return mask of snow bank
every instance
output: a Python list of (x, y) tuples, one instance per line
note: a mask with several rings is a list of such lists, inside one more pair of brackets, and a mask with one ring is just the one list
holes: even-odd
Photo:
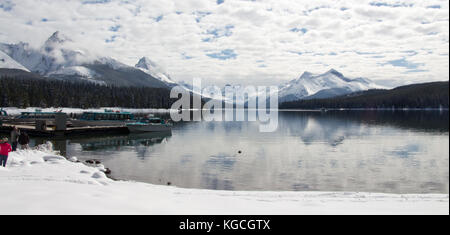
[(108, 110), (119, 110), (124, 112), (128, 112), (136, 114), (157, 113), (168, 113), (171, 111), (167, 109), (129, 109), (117, 107), (113, 108), (108, 107), (97, 109), (89, 109), (67, 108), (39, 108), (33, 107), (21, 109), (13, 107), (8, 107), (3, 109), (10, 115), (19, 115), (23, 112), (35, 112), (37, 108), (43, 112), (57, 112), (61, 111), (68, 114), (72, 113), (77, 114), (81, 114), (84, 112), (103, 112), (107, 109)]
[(308, 192), (235, 192), (200, 190), (184, 189), (133, 182), (115, 181), (108, 178), (100, 169), (87, 166), (81, 163), (69, 161), (53, 152), (50, 145), (45, 145), (36, 150), (19, 151), (11, 154), (7, 168), (0, 168), (0, 189), (1, 195), (0, 214), (155, 214), (159, 215), (174, 214), (327, 214), (449, 214), (449, 204), (448, 195), (395, 195), (368, 193), (330, 193)]

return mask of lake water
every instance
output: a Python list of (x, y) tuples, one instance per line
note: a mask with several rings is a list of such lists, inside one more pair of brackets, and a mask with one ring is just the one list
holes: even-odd
[[(76, 138), (54, 141), (55, 147), (68, 157), (76, 157), (81, 160), (96, 159), (112, 170), (112, 177), (116, 179), (137, 181), (165, 185), (169, 182), (177, 187), (221, 190), (292, 191), (334, 191), (404, 193), (449, 193), (449, 111), (330, 111), (325, 113), (317, 112), (279, 112), (279, 130), (273, 133), (260, 133), (258, 122), (186, 122), (176, 124), (171, 134), (149, 134)], [(45, 139), (33, 139), (33, 143), (42, 143)]]

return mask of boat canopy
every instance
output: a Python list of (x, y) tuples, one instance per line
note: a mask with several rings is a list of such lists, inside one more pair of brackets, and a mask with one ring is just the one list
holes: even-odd
[(146, 117), (148, 118), (144, 118), (138, 121), (142, 122), (140, 123), (145, 123), (160, 124), (166, 124), (166, 121), (160, 118), (156, 117)]
[(132, 120), (134, 119), (134, 115), (132, 113), (126, 112), (84, 112), (80, 119), (83, 120), (97, 121), (104, 120), (111, 120), (115, 121)]
[(28, 118), (35, 119), (51, 119), (55, 118), (57, 114), (61, 114), (61, 112), (43, 112), (37, 111), (39, 112), (22, 112), (20, 116), (17, 118), (22, 119), (30, 119)]

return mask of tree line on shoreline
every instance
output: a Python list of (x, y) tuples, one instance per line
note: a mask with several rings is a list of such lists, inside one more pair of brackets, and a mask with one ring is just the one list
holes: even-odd
[(411, 108), (409, 109), (444, 108), (449, 108), (449, 81), (444, 82), (437, 82), (411, 85), (399, 87), (391, 90), (371, 90), (333, 98), (323, 99), (301, 100), (291, 102), (287, 102), (280, 105), (280, 109), (318, 109), (322, 108), (331, 109), (370, 109), (374, 108), (383, 109), (389, 109), (393, 108), (398, 109)]
[[(124, 87), (106, 86), (85, 82), (76, 82), (56, 80), (21, 78), (22, 77), (0, 76), (0, 107), (17, 107), (21, 108), (32, 107), (40, 107), (44, 108), (51, 107), (93, 108), (106, 107), (143, 108), (170, 108), (176, 99), (170, 99), (170, 90), (162, 88), (138, 87)], [(449, 108), (449, 81), (445, 82), (437, 82), (405, 86), (390, 90), (370, 90), (333, 98), (323, 99), (301, 100), (279, 104), (281, 109), (318, 109), (322, 108), (333, 109), (349, 109), (380, 108), (387, 109), (394, 108), (398, 109), (407, 108)]]
[(0, 107), (17, 107), (21, 108), (32, 107), (63, 107), (86, 108), (111, 107), (138, 108), (170, 108), (175, 100), (170, 99), (170, 90), (162, 88), (138, 87), (126, 87), (104, 86), (96, 84), (84, 82), (75, 82), (55, 80), (37, 79), (32, 79), (3, 76), (0, 79)]

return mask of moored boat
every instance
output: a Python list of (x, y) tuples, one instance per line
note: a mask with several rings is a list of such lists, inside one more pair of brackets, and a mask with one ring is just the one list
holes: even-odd
[(7, 112), (5, 112), (7, 111), (2, 109), (4, 108), (0, 108), (0, 117), (3, 116), (8, 116)]
[(35, 112), (22, 112), (19, 116), (12, 119), (11, 121), (17, 124), (22, 124), (20, 123), (26, 124), (30, 123), (35, 124), (37, 120), (38, 121), (45, 121), (47, 125), (55, 125), (55, 120), (57, 115), (66, 115), (65, 113), (61, 112), (42, 112), (42, 110), (36, 108)]
[(153, 117), (149, 118), (142, 119), (137, 122), (131, 123), (127, 123), (128, 130), (132, 133), (149, 132), (170, 132), (172, 128), (172, 124), (169, 123), (169, 122), (159, 118)]
[(100, 126), (109, 126), (113, 127), (118, 126), (125, 126), (129, 123), (135, 122), (134, 115), (128, 112), (122, 112), (118, 111), (116, 112), (108, 110), (105, 110), (105, 112), (84, 112), (80, 118), (71, 120), (72, 125), (76, 127)]
[(4, 121), (7, 121), (9, 119), (8, 114), (5, 110), (4, 111), (2, 107), (0, 110), (0, 126), (2, 126)]

